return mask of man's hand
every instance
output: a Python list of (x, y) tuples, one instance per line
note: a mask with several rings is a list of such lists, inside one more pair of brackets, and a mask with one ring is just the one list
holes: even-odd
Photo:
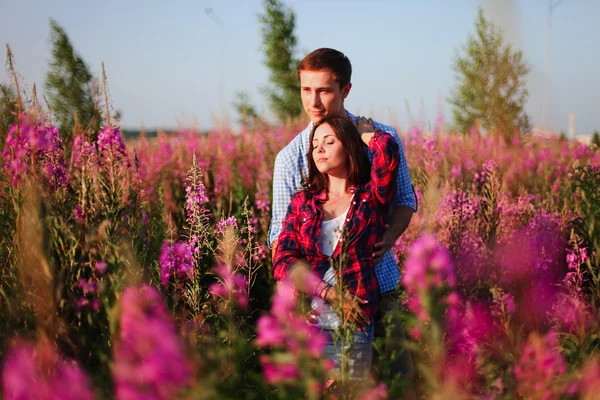
[(271, 245), (272, 249), (272, 262), (274, 263), (276, 251), (277, 250), (278, 240), (274, 240)]
[(368, 146), (370, 140), (374, 134), (375, 130), (373, 120), (370, 118), (362, 117), (358, 117), (356, 125), (358, 131), (361, 136), (361, 140)]
[(343, 323), (352, 322), (358, 329), (363, 330), (370, 324), (370, 320), (365, 311), (361, 308), (361, 304), (367, 304), (368, 301), (352, 295), (345, 290), (341, 302), (337, 294), (339, 289), (335, 287), (332, 287), (327, 291), (325, 299), (334, 309)]
[(384, 229), (381, 240), (375, 244), (376, 251), (373, 253), (374, 261), (374, 266), (380, 263), (383, 257), (386, 252), (391, 249), (397, 239), (394, 235), (389, 228), (390, 227), (387, 223), (384, 227)]
[(385, 253), (392, 248), (398, 238), (407, 228), (414, 212), (412, 208), (405, 206), (400, 206), (393, 209), (391, 215), (391, 225), (386, 224), (380, 241), (375, 244), (375, 251), (373, 254), (375, 265), (377, 265), (382, 259)]

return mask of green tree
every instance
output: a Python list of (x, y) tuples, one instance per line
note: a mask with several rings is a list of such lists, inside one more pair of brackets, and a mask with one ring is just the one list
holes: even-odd
[(265, 9), (264, 14), (258, 16), (263, 37), (263, 45), (265, 53), (265, 64), (270, 72), (269, 80), (271, 84), (266, 90), (271, 108), (282, 123), (299, 117), (303, 111), (300, 95), (300, 89), (296, 71), (299, 61), (295, 56), (297, 40), (294, 34), (295, 24), (295, 16), (292, 10), (288, 8), (280, 0), (264, 0)]
[(18, 109), (16, 95), (10, 86), (4, 84), (0, 84), (0, 153), (3, 149), (5, 144), (7, 134), (10, 126), (17, 122)]
[(76, 121), (80, 126), (93, 132), (97, 132), (101, 122), (101, 115), (93, 89), (93, 77), (84, 61), (75, 51), (64, 29), (54, 20), (50, 20), (50, 30), (52, 46), (52, 59), (50, 63), (50, 69), (46, 77), (46, 88), (51, 109), (58, 123), (62, 138), (67, 143), (72, 139)]
[(240, 91), (236, 93), (236, 99), (233, 104), (237, 112), (240, 116), (239, 122), (248, 128), (253, 129), (258, 126), (263, 124), (263, 122), (251, 100), (250, 95), (246, 92)]
[(528, 116), (524, 113), (524, 106), (528, 95), (525, 78), (530, 68), (524, 63), (521, 51), (514, 51), (509, 44), (505, 44), (501, 30), (485, 19), (481, 7), (475, 24), (476, 30), (475, 37), (471, 36), (463, 50), (464, 54), (458, 56), (453, 67), (458, 84), (449, 102), (454, 106), (453, 114), (458, 130), (468, 132), (470, 128), (478, 124), (490, 133), (496, 135), (502, 135), (509, 141), (516, 132), (526, 132), (530, 129)]
[(595, 149), (600, 149), (600, 134), (598, 131), (594, 131), (594, 132), (591, 139), (591, 143), (594, 147), (595, 145)]

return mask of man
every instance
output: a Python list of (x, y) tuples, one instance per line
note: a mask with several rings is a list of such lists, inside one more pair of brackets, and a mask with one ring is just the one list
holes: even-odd
[[(274, 255), (277, 247), (277, 240), (282, 230), (282, 222), (286, 214), (291, 198), (301, 187), (302, 176), (306, 175), (308, 171), (307, 156), (309, 148), (309, 136), (314, 124), (329, 116), (339, 116), (348, 117), (356, 123), (358, 118), (344, 109), (344, 101), (351, 89), (351, 63), (344, 54), (334, 49), (320, 48), (307, 55), (300, 63), (297, 70), (303, 106), (311, 121), (305, 130), (295, 137), (277, 156), (275, 162), (273, 182), (273, 212), (269, 234), (269, 244)], [(416, 208), (416, 202), (401, 141), (396, 131), (391, 127), (374, 122), (375, 127), (392, 135), (399, 145), (400, 161), (396, 194), (387, 228), (383, 234), (381, 242), (376, 245), (377, 251), (373, 254), (376, 262), (376, 273), (382, 296), (378, 312), (375, 318), (375, 338), (385, 338), (386, 334), (384, 316), (388, 313), (392, 315), (392, 346), (385, 348), (385, 353), (400, 352), (400, 356), (391, 362), (392, 376), (399, 375), (411, 380), (414, 370), (409, 352), (398, 348), (398, 344), (406, 338), (398, 317), (398, 295), (397, 288), (400, 275), (391, 248), (397, 239), (407, 227)], [(415, 398), (412, 393), (405, 392), (405, 398)]]

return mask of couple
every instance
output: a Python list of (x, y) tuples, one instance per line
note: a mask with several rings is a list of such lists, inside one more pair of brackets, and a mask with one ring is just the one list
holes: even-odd
[[(312, 52), (299, 63), (298, 69), (303, 107), (312, 122), (278, 154), (275, 162), (273, 188), (273, 214), (268, 241), (272, 247), (275, 278), (280, 280), (286, 277), (295, 263), (304, 260), (323, 281), (310, 291), (315, 316), (314, 321), (331, 339), (325, 353), (339, 365), (339, 351), (332, 338), (333, 331), (340, 325), (339, 308), (332, 308), (333, 303), (341, 304), (344, 315), (349, 316), (355, 327), (353, 352), (350, 356), (351, 378), (362, 379), (371, 367), (373, 338), (385, 336), (384, 316), (392, 313), (392, 343), (379, 358), (398, 350), (401, 354), (391, 365), (394, 373), (410, 379), (415, 372), (408, 352), (398, 347), (404, 339), (404, 332), (397, 316), (399, 271), (390, 249), (394, 242), (407, 227), (416, 208), (416, 202), (400, 139), (393, 128), (351, 115), (344, 109), (344, 101), (351, 89), (351, 64), (347, 57), (337, 50), (322, 48)], [(338, 298), (339, 284), (344, 288), (342, 297)]]

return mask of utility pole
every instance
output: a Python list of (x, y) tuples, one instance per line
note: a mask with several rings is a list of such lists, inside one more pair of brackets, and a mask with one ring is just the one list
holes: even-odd
[(544, 129), (547, 130), (549, 129), (549, 113), (550, 91), (550, 56), (551, 48), (552, 26), (552, 12), (565, 0), (548, 0), (548, 32), (546, 52), (545, 90), (543, 111)]

